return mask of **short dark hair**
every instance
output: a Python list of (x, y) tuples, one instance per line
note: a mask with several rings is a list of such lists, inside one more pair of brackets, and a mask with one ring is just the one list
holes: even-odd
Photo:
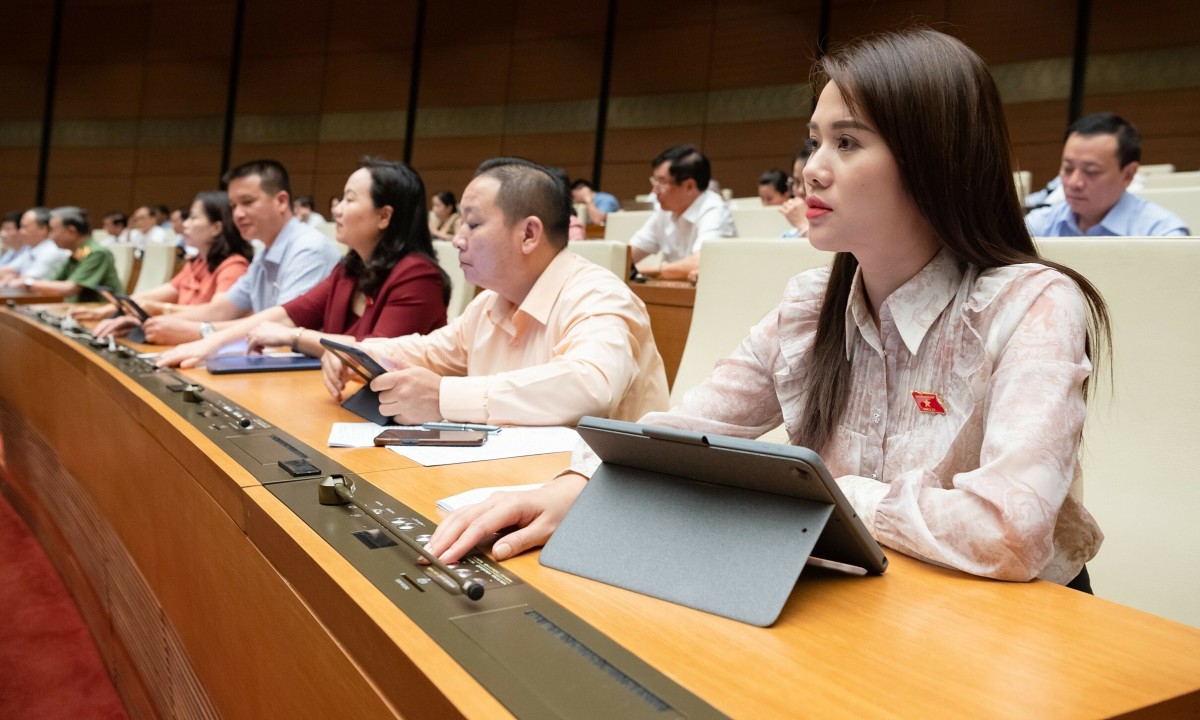
[(763, 172), (758, 181), (758, 186), (768, 185), (772, 187), (780, 194), (786, 195), (788, 190), (788, 175), (782, 171), (777, 169), (772, 169)]
[(1117, 140), (1119, 166), (1123, 168), (1132, 162), (1140, 162), (1140, 135), (1133, 125), (1121, 117), (1111, 112), (1102, 112), (1083, 116), (1069, 126), (1064, 137), (1064, 141), (1073, 134), (1088, 136), (1106, 134), (1115, 136)]
[(312, 195), (305, 195), (303, 196), (297, 196), (294, 200), (294, 205), (299, 205), (310, 209), (314, 209), (314, 201)]
[(4, 223), (11, 223), (19, 225), (22, 214), (20, 211), (11, 211), (4, 214), (2, 221)]
[(85, 209), (75, 206), (61, 206), (50, 211), (50, 215), (58, 218), (64, 227), (72, 227), (82, 236), (89, 236), (91, 229), (88, 214)]
[(438, 199), (453, 212), (457, 212), (457, 202), (454, 194), (449, 191), (442, 191), (434, 193), (434, 197)]
[(221, 190), (227, 190), (230, 183), (234, 180), (256, 175), (260, 178), (260, 183), (264, 192), (273, 195), (281, 191), (285, 192), (290, 199), (292, 195), (289, 175), (283, 165), (278, 160), (264, 159), (243, 163), (226, 172), (221, 178)]
[(127, 227), (128, 223), (128, 217), (123, 213), (116, 210), (105, 215), (104, 219), (109, 220), (122, 227)]
[(48, 227), (51, 213), (48, 208), (41, 206), (35, 206), (26, 211), (34, 213), (34, 219), (36, 224), (42, 227)]
[(483, 162), (476, 171), (476, 177), (493, 177), (501, 183), (495, 201), (510, 225), (525, 217), (534, 216), (541, 220), (549, 240), (553, 246), (560, 249), (566, 247), (572, 210), (565, 182), (545, 167), (526, 159), (510, 157), (498, 157)]
[(590, 190), (595, 190), (595, 188), (588, 180), (580, 178), (574, 181), (571, 185), (571, 190), (576, 190), (582, 188), (586, 188)]
[(662, 152), (653, 161), (651, 167), (656, 168), (664, 162), (670, 162), (669, 173), (676, 184), (681, 184), (688, 179), (694, 179), (698, 189), (702, 192), (707, 189), (711, 179), (711, 166), (709, 160), (693, 145), (687, 144), (673, 147)]

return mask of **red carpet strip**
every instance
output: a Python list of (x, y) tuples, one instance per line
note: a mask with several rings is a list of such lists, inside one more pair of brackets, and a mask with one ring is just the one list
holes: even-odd
[(52, 564), (24, 522), (0, 493), (0, 718), (7, 720), (124, 720), (127, 715), (91, 637), (71, 597)]

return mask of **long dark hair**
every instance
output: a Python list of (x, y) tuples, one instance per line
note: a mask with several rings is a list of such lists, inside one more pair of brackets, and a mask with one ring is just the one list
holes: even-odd
[(209, 273), (213, 272), (231, 255), (240, 255), (249, 260), (253, 258), (254, 252), (252, 245), (242, 236), (233, 221), (231, 209), (226, 192), (206, 191), (196, 194), (194, 201), (201, 203), (205, 215), (210, 223), (221, 222), (221, 233), (213, 238), (206, 257), (206, 263)]
[(408, 254), (414, 252), (427, 257), (437, 269), (443, 280), (443, 302), (448, 304), (451, 290), (451, 280), (438, 264), (429, 229), (425, 186), (419, 174), (405, 164), (372, 157), (363, 157), (359, 166), (368, 170), (371, 176), (371, 200), (376, 209), (391, 206), (393, 210), (391, 217), (369, 259), (365, 263), (356, 252), (347, 252), (342, 262), (347, 276), (356, 280), (356, 289), (368, 297), (374, 297), (396, 264)]
[[(1079, 286), (1089, 308), (1088, 352), (1099, 343), (1096, 365), (1111, 346), (1108, 311), (1098, 290), (1078, 272), (1040, 257), (1025, 225), (1013, 177), (1015, 162), (1000, 97), (993, 78), (981, 58), (960, 41), (925, 27), (861, 38), (825, 56), (813, 66), (812, 85), (818, 95), (828, 82), (836, 83), (851, 113), (871, 120), (897, 161), (904, 187), (945, 248), (960, 261), (985, 269), (1020, 263), (1038, 263), (1061, 271)], [(808, 401), (801, 417), (797, 442), (819, 451), (825, 447), (845, 408), (851, 382), (851, 368), (845, 357), (845, 316), (851, 283), (858, 264), (853, 254), (837, 253), (818, 322), (807, 389)]]

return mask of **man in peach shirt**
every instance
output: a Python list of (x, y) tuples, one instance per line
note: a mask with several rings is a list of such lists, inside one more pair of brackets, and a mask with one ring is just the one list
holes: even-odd
[[(380, 393), (380, 413), (406, 425), (439, 420), (500, 425), (573, 425), (586, 414), (634, 421), (648, 411), (666, 409), (669, 396), (663, 364), (655, 344), (645, 306), (616, 275), (566, 250), (570, 208), (566, 187), (543, 167), (522, 159), (498, 158), (485, 162), (464, 192), (460, 205), (463, 221), (454, 241), (466, 279), (484, 289), (455, 321), (430, 335), (364, 341), (358, 345), (392, 370), (372, 381), (371, 388)], [(349, 373), (332, 353), (324, 354), (325, 386), (339, 400)]]

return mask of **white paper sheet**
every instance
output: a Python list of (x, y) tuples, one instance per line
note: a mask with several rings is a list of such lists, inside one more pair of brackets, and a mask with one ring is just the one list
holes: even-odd
[(476, 447), (388, 446), (390, 450), (426, 466), (433, 466), (545, 454), (572, 450), (579, 441), (578, 435), (574, 429), (561, 427), (507, 427), (498, 433), (490, 433), (486, 444)]
[(511, 491), (523, 491), (536, 489), (542, 487), (542, 483), (535, 483), (522, 485), (478, 488), (466, 491), (462, 493), (438, 500), (436, 504), (438, 508), (446, 512), (451, 512), (460, 508), (479, 503), (484, 501), (493, 493), (500, 490)]
[(420, 426), (406, 426), (394, 425), (382, 426), (369, 422), (335, 422), (332, 427), (327, 442), (329, 447), (363, 448), (374, 446), (373, 440), (380, 433), (386, 429), (420, 429)]

